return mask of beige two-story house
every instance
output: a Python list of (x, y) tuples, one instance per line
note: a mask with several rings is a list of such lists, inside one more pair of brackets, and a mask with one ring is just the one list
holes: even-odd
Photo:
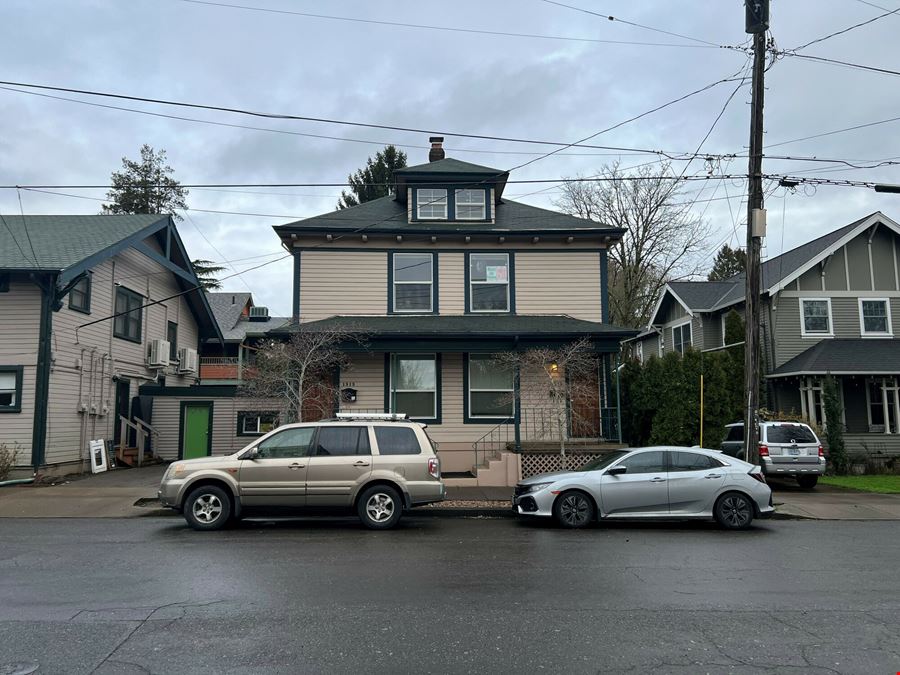
[[(509, 173), (445, 157), (440, 138), (435, 138), (428, 163), (397, 170), (391, 195), (350, 208), (275, 227), (285, 247), (294, 254), (293, 323), (270, 334), (289, 335), (293, 329), (348, 325), (365, 336), (364, 344), (345, 344), (353, 364), (335, 375), (342, 389), (353, 392), (341, 405), (342, 410), (400, 412), (428, 424), (447, 474), (496, 470), (496, 484), (505, 484), (515, 472), (509, 450), (536, 433), (539, 406), (527, 393), (531, 373), (516, 373), (498, 366), (493, 354), (536, 347), (556, 347), (586, 338), (599, 358), (598, 372), (590, 373), (592, 400), (578, 402), (583, 423), (569, 427), (569, 435), (619, 441), (617, 418), (611, 386), (620, 340), (634, 333), (610, 324), (607, 284), (607, 253), (624, 232), (591, 221), (519, 203), (504, 196)], [(479, 442), (495, 432), (510, 441), (479, 456)]]
[(198, 349), (202, 340), (222, 338), (171, 216), (149, 215), (0, 216), (0, 443), (17, 452), (17, 474), (77, 472), (88, 468), (88, 441), (103, 440), (123, 451), (140, 443), (149, 455), (159, 436), (150, 424), (152, 403), (139, 395), (139, 386), (152, 383), (185, 388), (198, 378)]
[[(844, 409), (842, 421), (848, 450), (860, 454), (890, 456), (900, 454), (900, 398), (898, 392), (900, 369), (900, 225), (879, 211), (763, 262), (761, 281), (761, 323), (762, 367), (768, 383), (770, 405), (777, 410), (797, 413), (819, 425), (827, 425), (822, 402), (822, 380), (829, 374), (837, 378)], [(743, 274), (729, 280), (716, 282), (675, 282), (668, 284), (661, 295), (647, 329), (628, 344), (633, 354), (642, 360), (671, 351), (715, 349), (724, 345), (726, 316), (733, 309), (742, 315), (745, 291)]]

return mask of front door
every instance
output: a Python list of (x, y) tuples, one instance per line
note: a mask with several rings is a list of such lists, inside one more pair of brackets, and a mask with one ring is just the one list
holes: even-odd
[(618, 517), (660, 516), (669, 514), (666, 461), (664, 451), (642, 451), (614, 464), (613, 467), (624, 466), (627, 472), (616, 475), (604, 474), (601, 478), (601, 502), (604, 515)]
[(571, 438), (601, 438), (601, 420), (599, 378), (599, 372), (595, 369), (591, 372), (575, 376), (570, 384), (572, 397), (570, 410), (571, 420)]
[(182, 406), (182, 416), (181, 459), (189, 459), (211, 455), (212, 402), (185, 402)]
[(351, 506), (351, 496), (357, 487), (367, 480), (372, 470), (372, 460), (368, 426), (328, 426), (320, 428), (317, 437), (315, 451), (309, 459), (309, 465), (307, 477), (307, 505), (312, 506)]
[[(121, 416), (130, 420), (129, 407), (130, 381), (126, 379), (121, 379), (116, 382), (115, 395), (115, 407), (116, 414), (114, 424), (114, 445), (119, 445), (121, 440)], [(128, 440), (126, 437), (125, 443), (126, 445)]]
[(242, 459), (239, 472), (239, 488), (243, 505), (250, 506), (260, 505), (296, 507), (305, 505), (306, 483), (310, 446), (315, 434), (315, 427), (294, 427), (278, 431), (264, 439), (257, 445), (255, 458)]

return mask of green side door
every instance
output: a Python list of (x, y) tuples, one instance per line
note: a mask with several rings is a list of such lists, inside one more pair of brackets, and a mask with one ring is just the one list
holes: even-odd
[(192, 403), (185, 404), (182, 413), (182, 459), (189, 459), (208, 456), (210, 452), (210, 435), (212, 408), (212, 403)]

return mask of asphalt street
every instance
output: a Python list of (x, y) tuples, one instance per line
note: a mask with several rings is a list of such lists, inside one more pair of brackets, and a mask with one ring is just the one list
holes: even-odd
[(238, 530), (198, 534), (173, 517), (133, 519), (0, 520), (0, 673), (258, 673), (356, 672), (475, 673), (548, 672), (721, 673), (894, 673), (900, 671), (900, 528), (893, 522), (766, 521), (748, 532), (728, 533), (706, 524), (616, 525), (575, 532), (515, 521), (411, 518), (396, 532), (368, 532), (352, 521), (332, 520), (244, 523)]

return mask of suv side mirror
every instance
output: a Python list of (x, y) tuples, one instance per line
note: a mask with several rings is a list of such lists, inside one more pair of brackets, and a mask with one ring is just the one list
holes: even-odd
[(241, 460), (252, 460), (256, 459), (259, 455), (259, 449), (256, 447), (254, 447), (243, 455), (242, 454)]
[(620, 465), (609, 468), (606, 473), (609, 475), (619, 475), (627, 473), (627, 467), (623, 465)]

